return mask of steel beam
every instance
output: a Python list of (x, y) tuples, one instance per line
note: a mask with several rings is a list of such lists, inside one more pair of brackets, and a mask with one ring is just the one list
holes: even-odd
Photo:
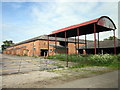
[(55, 55), (57, 52), (57, 47), (56, 49), (57, 43), (57, 35), (55, 33)]
[(87, 54), (87, 39), (86, 41), (87, 38), (85, 33), (85, 49)]
[(68, 57), (67, 46), (66, 43), (67, 45), (66, 40), (67, 42), (66, 36), (67, 38), (66, 30), (65, 32), (65, 45), (66, 57), (66, 67), (68, 67)]
[(98, 34), (98, 55), (100, 52), (99, 45), (100, 47), (99, 42), (99, 31)]
[(75, 37), (75, 54), (77, 54), (77, 50), (76, 43), (76, 35)]
[(96, 24), (94, 24), (94, 54), (96, 54)]
[(77, 28), (77, 32), (78, 40), (78, 55), (79, 53), (79, 37), (80, 35), (79, 28)]
[(113, 30), (114, 38), (114, 55), (116, 55), (116, 41), (115, 34), (115, 30)]

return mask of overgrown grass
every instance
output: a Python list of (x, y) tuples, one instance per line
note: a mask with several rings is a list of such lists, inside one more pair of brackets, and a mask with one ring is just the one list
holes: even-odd
[(38, 56), (37, 56), (33, 56), (31, 57), (38, 58)]
[(18, 53), (16, 56), (20, 56)]
[(64, 54), (55, 54), (57, 55), (52, 55), (47, 58), (50, 59), (57, 59), (63, 61), (67, 60), (66, 59), (66, 55)]
[(120, 54), (116, 55), (117, 56), (109, 54), (99, 55), (101, 54), (97, 55), (91, 55), (93, 54), (89, 55), (79, 55), (79, 56), (75, 54), (69, 55), (68, 54), (68, 58), (65, 54), (55, 54), (57, 55), (49, 56), (48, 58), (53, 59), (57, 60), (56, 59), (60, 60), (65, 61), (68, 59), (68, 61), (72, 62), (76, 62), (77, 64), (72, 66), (71, 68), (78, 68), (86, 66), (106, 66), (115, 68), (119, 68), (120, 70)]
[(29, 56), (26, 54), (22, 55), (25, 56)]
[(59, 68), (63, 68), (65, 67), (58, 63), (51, 63), (51, 65), (57, 66)]

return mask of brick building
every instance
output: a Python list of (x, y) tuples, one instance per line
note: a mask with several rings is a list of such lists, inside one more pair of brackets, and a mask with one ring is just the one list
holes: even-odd
[[(84, 54), (88, 53), (92, 53), (96, 54), (101, 52), (97, 52), (102, 48), (103, 50), (104, 44), (105, 46), (107, 42), (103, 42), (99, 42), (99, 33), (102, 32), (109, 31), (113, 31), (113, 36), (115, 37), (115, 31), (116, 27), (113, 21), (107, 16), (102, 16), (96, 19), (85, 22), (80, 24), (74, 25), (67, 27), (54, 31), (50, 34), (48, 36), (46, 35), (36, 37), (19, 43), (15, 44), (14, 45), (7, 48), (3, 53), (6, 54), (18, 55), (23, 56), (23, 55), (32, 56), (42, 56), (53, 55), (57, 53), (62, 54), (71, 54), (84, 53)], [(86, 36), (87, 34), (91, 34), (93, 33), (94, 35), (94, 43), (92, 40), (92, 46), (86, 46), (89, 45), (88, 40), (86, 40)], [(116, 54), (116, 43), (117, 45), (115, 38), (113, 38), (115, 39), (111, 42), (110, 40), (109, 42), (113, 43), (109, 45), (111, 45), (113, 49), (111, 49), (111, 52), (115, 52), (113, 53)], [(83, 41), (79, 40), (79, 36), (83, 36), (81, 35), (85, 35), (85, 40)], [(97, 43), (96, 32), (98, 35), (98, 41)], [(102, 43), (103, 44), (101, 48), (100, 46), (100, 43)], [(69, 37), (75, 37), (75, 39), (71, 38)], [(82, 46), (84, 47), (82, 48), (78, 48)], [(78, 38), (76, 41), (76, 37), (78, 37)], [(111, 47), (107, 47), (107, 48), (111, 48)], [(98, 50), (97, 48), (98, 45)], [(90, 49), (92, 48), (93, 50)]]
[[(18, 55), (23, 56), (27, 55), (28, 56), (44, 56), (48, 55), (48, 47), (49, 49), (49, 55), (53, 55), (57, 53), (62, 54), (66, 53), (66, 49), (67, 51), (67, 53), (70, 54), (74, 54), (78, 52), (77, 50), (78, 44), (77, 40), (75, 43), (75, 40), (72, 38), (68, 38), (66, 45), (65, 44), (65, 39), (63, 38), (57, 38), (56, 45), (55, 42), (55, 37), (50, 37), (49, 40), (49, 46), (48, 43), (48, 37), (47, 35), (43, 35), (41, 36), (40, 36), (30, 39), (17, 43), (9, 47), (4, 51), (2, 52), (5, 54)], [(84, 45), (84, 41), (79, 41), (79, 46), (80, 46)], [(67, 46), (67, 49), (64, 47)]]

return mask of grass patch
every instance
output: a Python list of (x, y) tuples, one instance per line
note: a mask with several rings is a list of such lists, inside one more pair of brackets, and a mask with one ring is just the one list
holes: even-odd
[(26, 54), (22, 55), (25, 56), (29, 56)]
[(58, 70), (56, 70), (47, 70), (47, 72), (54, 72)]
[(51, 63), (51, 65), (57, 66), (59, 68), (63, 68), (65, 67), (58, 63)]
[(20, 56), (18, 53), (16, 56)]
[(33, 56), (34, 58), (38, 58), (38, 56)]
[(101, 55), (102, 54), (92, 55), (93, 54), (89, 55), (79, 55), (79, 56), (75, 54), (69, 55), (68, 56), (68, 57), (64, 54), (58, 54), (50, 56), (47, 58), (51, 59), (55, 59), (56, 61), (56, 59), (64, 61), (66, 61), (66, 59), (67, 57), (69, 62), (76, 62), (77, 64), (72, 66), (72, 67), (69, 68), (79, 68), (87, 66), (105, 66), (114, 68), (119, 69), (120, 69), (120, 54), (116, 55), (116, 56), (111, 54), (107, 54)]

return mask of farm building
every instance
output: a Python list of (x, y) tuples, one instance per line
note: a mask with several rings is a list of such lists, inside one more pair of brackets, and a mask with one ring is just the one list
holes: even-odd
[[(114, 54), (114, 40), (103, 40), (105, 41), (101, 41), (100, 40), (99, 45), (98, 47), (98, 42), (95, 44), (97, 45), (96, 49), (96, 53), (99, 54)], [(94, 42), (88, 42), (87, 45), (86, 49), (85, 46), (86, 45), (80, 46), (79, 51), (79, 53), (83, 53), (84, 50), (86, 53), (87, 54), (94, 54)], [(116, 49), (116, 54), (119, 54), (120, 52), (120, 39), (116, 39), (116, 47), (117, 51)]]
[[(6, 54), (16, 55), (25, 56), (23, 55), (32, 56), (44, 56), (48, 55), (48, 36), (46, 35), (41, 35), (43, 36), (39, 36), (28, 40), (23, 41), (19, 43), (17, 43), (7, 48), (3, 53)], [(57, 53), (62, 54), (66, 53), (65, 45), (65, 41), (64, 38), (57, 38), (57, 42), (55, 42), (55, 37), (50, 37), (49, 40), (49, 55), (53, 55)], [(67, 53), (70, 54), (74, 54), (78, 51), (77, 50), (75, 46), (78, 46), (78, 43), (76, 42), (75, 41), (73, 38), (68, 38), (68, 42), (66, 43), (67, 49)], [(84, 41), (80, 41), (79, 43), (79, 47), (80, 46), (84, 45)]]
[[(85, 37), (85, 48), (83, 49), (87, 50), (88, 45), (87, 47), (86, 36), (88, 34), (94, 34), (93, 50), (91, 49), (91, 52), (89, 49), (89, 53), (90, 52), (94, 54), (97, 54), (97, 45), (99, 50), (100, 46), (99, 48), (100, 45), (98, 44), (100, 44), (99, 39), (100, 38), (99, 35), (100, 32), (113, 31), (114, 40), (113, 40), (112, 44), (114, 49), (113, 52), (114, 54), (118, 53), (116, 51), (116, 43), (117, 45), (115, 38), (115, 31), (116, 27), (113, 21), (107, 16), (102, 16), (96, 19), (91, 20), (80, 24), (74, 25), (64, 28), (54, 31), (50, 34), (47, 36), (52, 37), (50, 36), (54, 37), (52, 36), (57, 37), (62, 37), (66, 39), (72, 37), (76, 37), (74, 38), (78, 37), (78, 43), (79, 41), (79, 36), (80, 36), (84, 35)], [(77, 48), (80, 52), (80, 49), (79, 44)], [(98, 34), (98, 38), (97, 39), (96, 34)], [(106, 48), (110, 48), (108, 47), (106, 46)], [(93, 47), (88, 47), (91, 48), (92, 48)], [(106, 43), (108, 42), (103, 42)], [(84, 52), (86, 52), (85, 50)]]
[[(15, 44), (14, 45), (7, 48), (3, 53), (6, 54), (18, 55), (23, 56), (23, 55), (32, 56), (46, 56), (53, 55), (57, 53), (62, 54), (80, 54), (78, 53), (84, 54), (88, 53), (89, 54), (106, 53), (112, 53), (116, 54), (120, 52), (116, 52), (116, 48), (120, 49), (119, 48), (118, 41), (120, 40), (115, 40), (115, 38), (114, 39), (113, 41), (99, 41), (99, 33), (102, 32), (109, 31), (113, 31), (113, 36), (115, 37), (115, 31), (116, 27), (114, 23), (109, 17), (105, 16), (102, 16), (96, 19), (85, 22), (80, 24), (74, 25), (64, 28), (54, 31), (51, 34), (47, 35), (39, 36), (22, 42)], [(86, 40), (86, 35), (88, 34), (94, 34), (94, 41), (90, 41)], [(78, 37), (82, 35), (85, 35), (85, 40), (82, 40)], [(97, 42), (96, 33), (98, 34), (98, 40)], [(107, 51), (108, 48), (111, 51)], [(74, 37), (74, 39), (72, 38), (70, 37)], [(109, 44), (110, 46), (107, 45)]]

